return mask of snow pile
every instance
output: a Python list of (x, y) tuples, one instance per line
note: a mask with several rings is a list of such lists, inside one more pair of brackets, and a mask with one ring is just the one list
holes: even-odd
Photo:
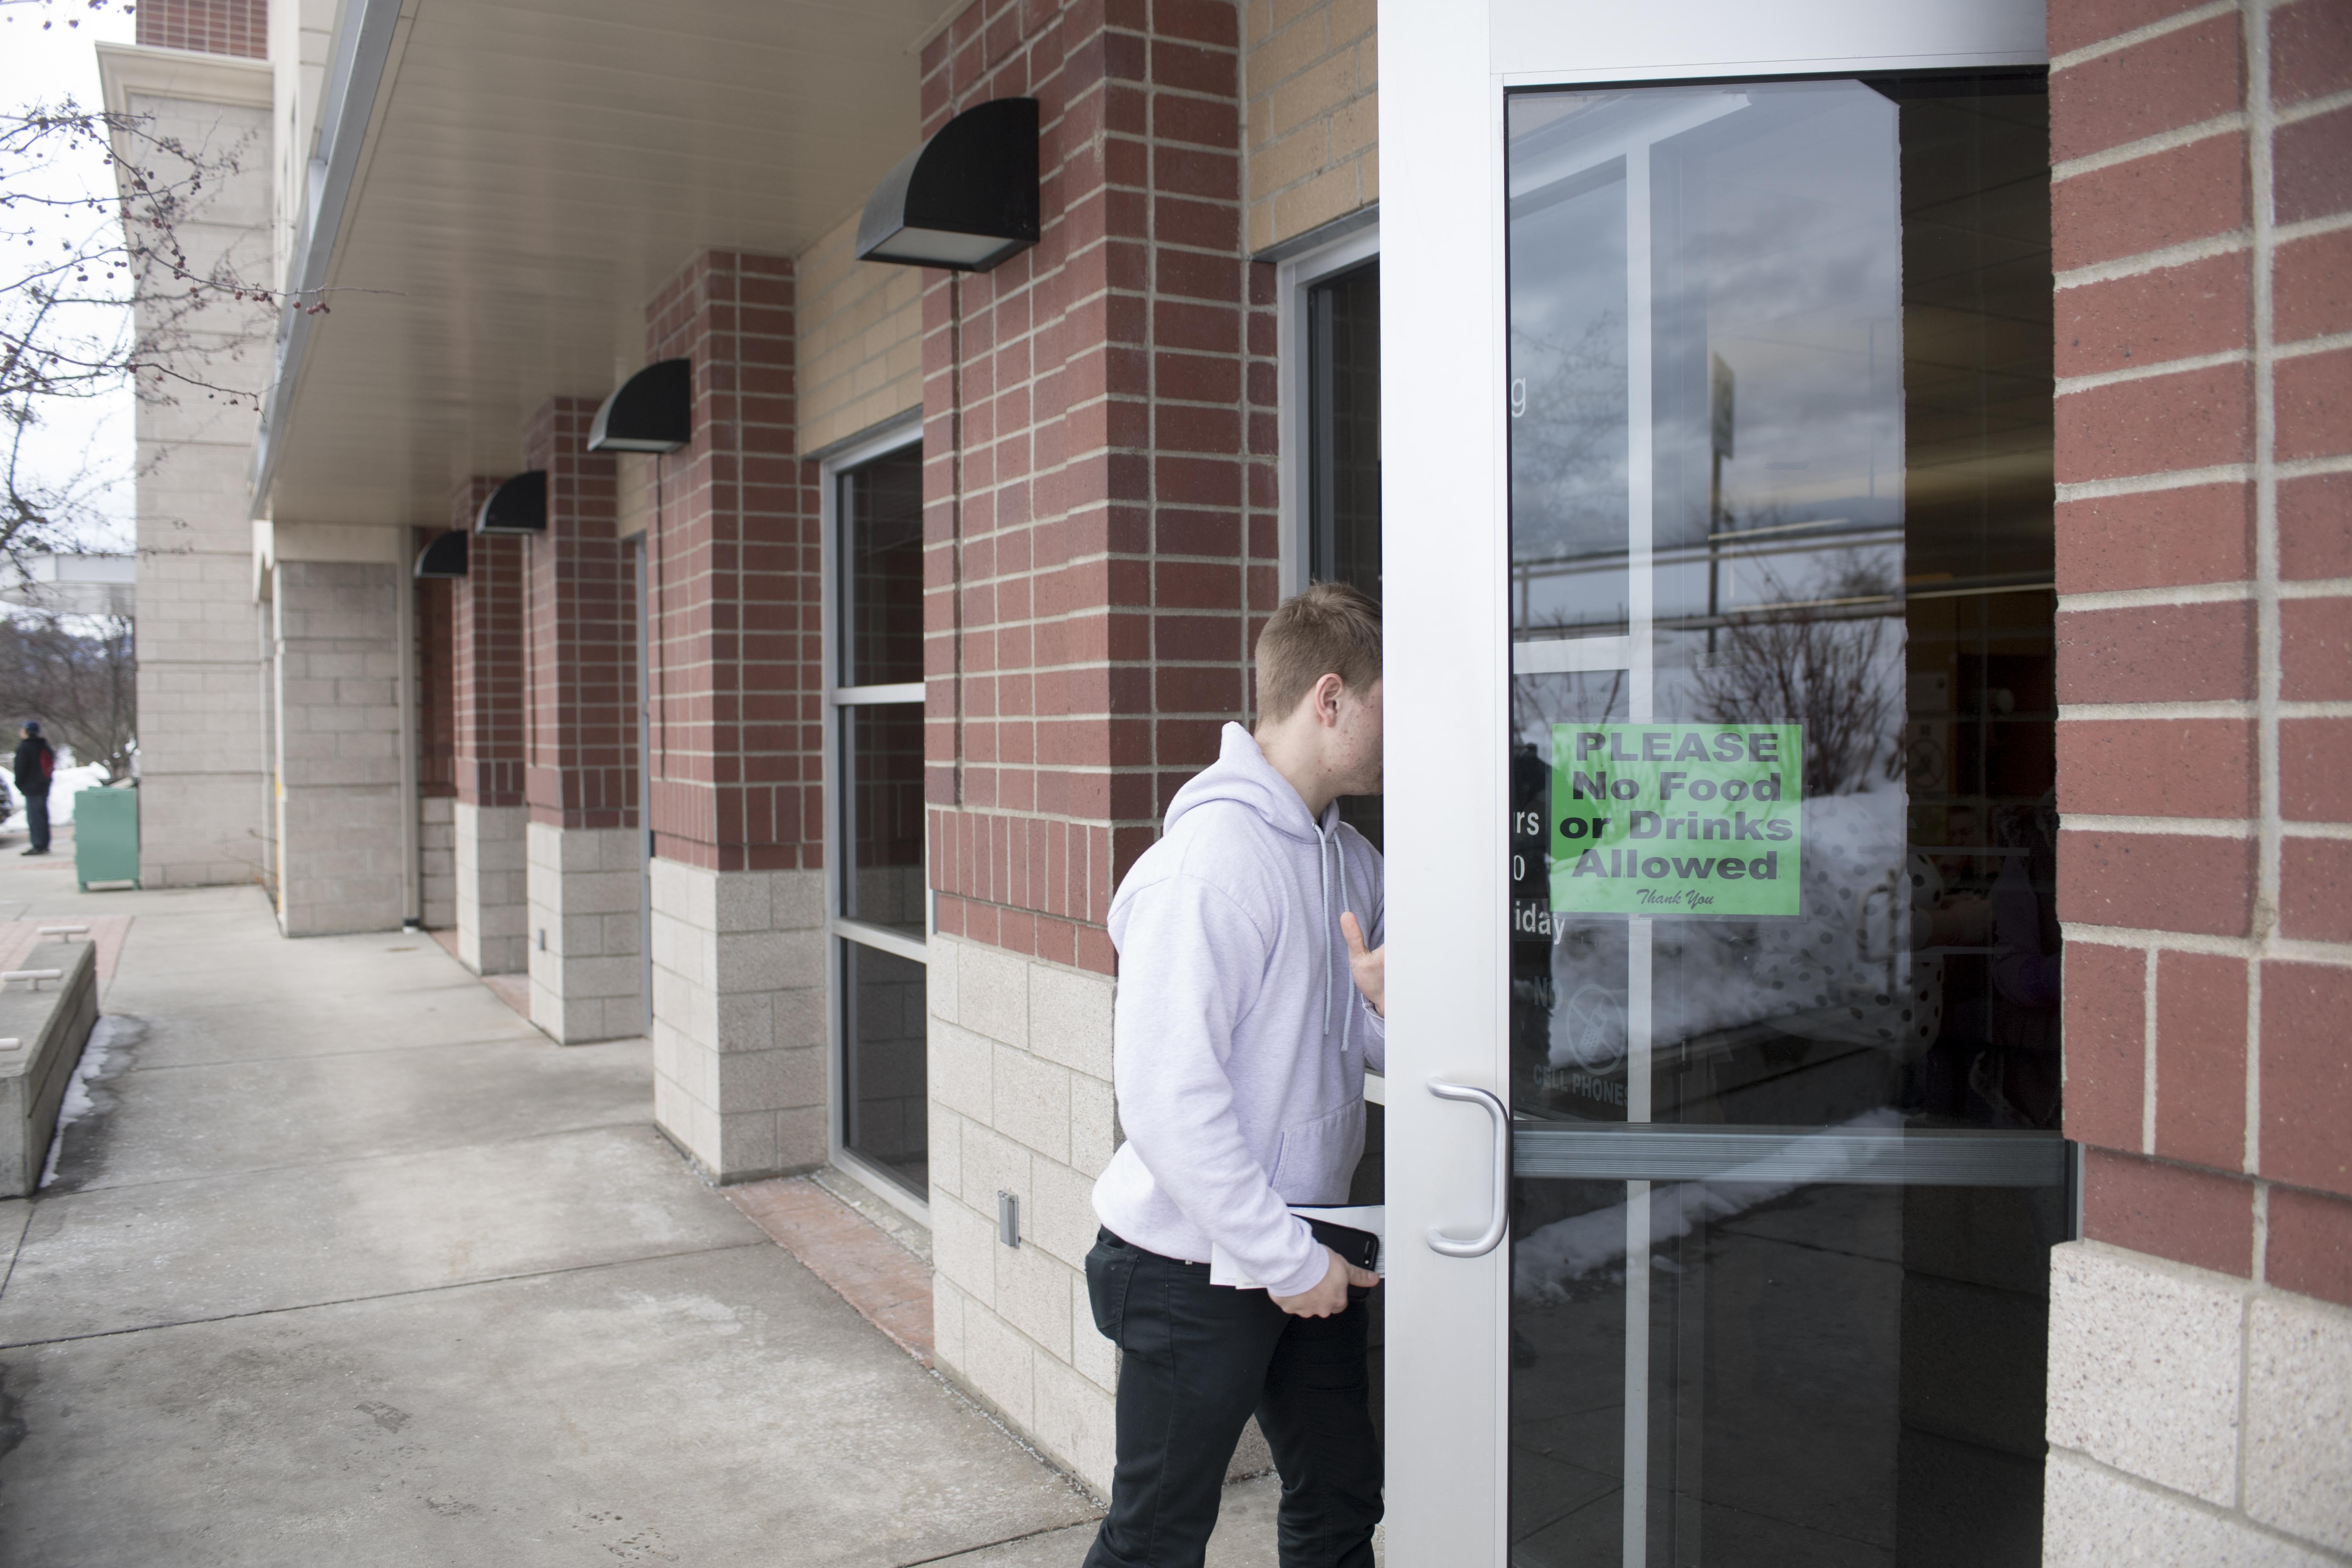
[[(83, 789), (103, 786), (109, 779), (105, 769), (95, 764), (59, 767), (53, 773), (49, 798), (50, 821), (56, 830), (69, 827), (72, 820), (73, 796)], [(23, 834), (28, 830), (22, 800), (12, 773), (5, 776), (14, 812), (0, 826), (0, 832)]]

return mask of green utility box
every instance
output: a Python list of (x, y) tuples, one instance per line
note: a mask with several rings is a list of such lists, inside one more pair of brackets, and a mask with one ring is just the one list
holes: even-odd
[(137, 884), (139, 869), (138, 795), (135, 788), (84, 788), (75, 795), (73, 816), (77, 879), (85, 892), (95, 883)]

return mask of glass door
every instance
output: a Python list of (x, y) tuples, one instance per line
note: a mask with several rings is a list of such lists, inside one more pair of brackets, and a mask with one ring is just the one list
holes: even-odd
[[(1484, 436), (1494, 468), (1455, 481), (1492, 507), (1488, 533), (1397, 445), (1384, 497), (1389, 580), (1391, 973), (1389, 1411), (1391, 1553), (1525, 1564), (2014, 1564), (2039, 1562), (2047, 1255), (2072, 1223), (2057, 1073), (2051, 321), (2046, 100), (2039, 71), (1977, 68), (1552, 82), (1490, 38), (1483, 80), (1489, 189)], [(1442, 177), (1387, 145), (1388, 427), (1465, 426), (1438, 332), (1393, 305), (1440, 265), (1395, 211)]]
[(1522, 91), (1507, 100), (1512, 860), (1510, 1555), (1518, 1564), (2038, 1563), (2047, 1248), (2066, 1234), (2065, 1158), (2058, 1127), (2046, 102), (2038, 75)]

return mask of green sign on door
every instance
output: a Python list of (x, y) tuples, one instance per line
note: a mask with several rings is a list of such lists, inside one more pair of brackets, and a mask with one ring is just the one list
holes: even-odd
[(1802, 742), (1801, 725), (1654, 724), (1555, 724), (1550, 837), (1551, 903), (1554, 913), (1675, 913), (1764, 917), (1798, 915), (1801, 900)]

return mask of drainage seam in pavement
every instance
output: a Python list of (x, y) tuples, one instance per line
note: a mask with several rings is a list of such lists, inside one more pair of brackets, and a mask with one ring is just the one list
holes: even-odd
[(948, 1552), (898, 1564), (895, 1568), (924, 1568), (928, 1565), (949, 1563), (960, 1558), (1052, 1534), (1098, 1526), (1099, 1519), (1050, 1526), (994, 1541), (958, 1549)]
[(12, 1280), (15, 1268), (23, 1253), (25, 1237), (28, 1233), (33, 1206), (28, 1195), (24, 1212), (24, 1223), (18, 1226), (10, 1251), (6, 1268), (0, 1271), (0, 1298), (4, 1298), (8, 1283)]
[[(547, 1044), (544, 1036), (530, 1037), (509, 1035), (421, 1046), (386, 1046), (335, 1051), (263, 1057), (242, 1057), (212, 1060), (125, 1067), (120, 1075), (110, 1074), (107, 1079), (139, 1072), (171, 1072), (194, 1068), (306, 1061), (343, 1059), (354, 1057), (392, 1054), (412, 1055), (444, 1049), (474, 1048), (509, 1044), (529, 1047)], [(135, 1017), (152, 1026), (153, 1015), (121, 1011), (106, 1016)], [(555, 1048), (570, 1051), (587, 1049), (589, 1046)], [(593, 1042), (597, 1044), (631, 1042)]]
[[(125, 1068), (125, 1072), (182, 1072), (189, 1068), (240, 1068), (247, 1063), (328, 1063), (351, 1056), (389, 1056), (396, 1051), (404, 1056), (415, 1056), (422, 1051), (457, 1051), (457, 1047), (548, 1047), (548, 1037), (534, 1030), (530, 1035), (486, 1035), (480, 1039), (446, 1039), (430, 1047), (352, 1047), (350, 1051), (298, 1051), (292, 1056), (226, 1056), (209, 1063), (159, 1063), (152, 1068)], [(591, 1051), (597, 1047), (624, 1047), (643, 1038), (638, 1034), (621, 1039), (597, 1039), (577, 1047), (550, 1047), (557, 1051)], [(107, 1018), (133, 1018), (153, 1029), (156, 1013), (137, 1013), (120, 1007)]]
[(19, 1342), (0, 1341), (0, 1352), (47, 1347), (173, 1329), (436, 1294), (456, 1289), (556, 1277), (596, 1270), (714, 1255), (728, 1251), (774, 1247), (764, 1236), (756, 1241), (726, 1245), (454, 1281), (442, 1284), (235, 1312)]

